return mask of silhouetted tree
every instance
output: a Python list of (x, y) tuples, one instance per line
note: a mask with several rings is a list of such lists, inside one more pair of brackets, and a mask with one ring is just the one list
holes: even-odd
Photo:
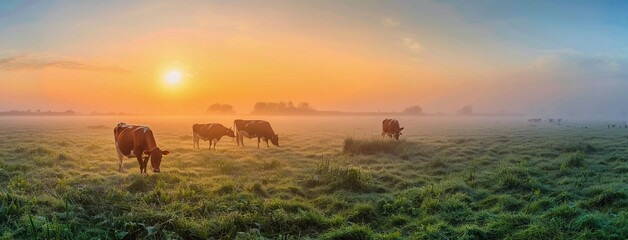
[(417, 105), (415, 105), (405, 108), (402, 113), (406, 114), (410, 114), (417, 115), (422, 114), (423, 109), (419, 106)]
[(231, 114), (235, 113), (235, 112), (232, 105), (215, 103), (211, 105), (207, 108), (206, 113), (211, 114)]
[(255, 114), (304, 114), (314, 112), (315, 110), (311, 108), (310, 104), (305, 102), (300, 103), (296, 106), (292, 101), (285, 102), (281, 101), (282, 102), (257, 102), (254, 106), (252, 113)]
[(463, 107), (458, 111), (458, 114), (463, 115), (471, 115), (473, 114), (473, 110), (472, 106), (468, 105), (467, 105)]

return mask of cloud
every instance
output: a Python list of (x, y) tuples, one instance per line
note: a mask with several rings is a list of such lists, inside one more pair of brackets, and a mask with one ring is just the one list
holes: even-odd
[(381, 22), (382, 22), (383, 26), (390, 28), (394, 28), (400, 25), (400, 22), (392, 18), (388, 17), (384, 18), (383, 18)]
[(567, 49), (561, 49), (557, 50), (548, 50), (542, 51), (542, 54), (532, 62), (530, 70), (548, 73), (555, 75), (560, 75), (572, 80), (593, 81), (607, 80), (611, 79), (620, 80), (628, 80), (628, 56), (620, 53), (609, 54), (597, 53), (585, 53)]
[(409, 48), (414, 51), (419, 51), (423, 50), (423, 48), (421, 44), (415, 40), (411, 38), (405, 37), (406, 38), (402, 38), (403, 44), (405, 45)]
[(0, 70), (6, 71), (27, 70), (36, 70), (49, 68), (53, 68), (75, 70), (85, 71), (108, 72), (122, 74), (130, 72), (123, 68), (108, 66), (101, 66), (82, 62), (62, 57), (46, 54), (22, 54), (20, 55), (0, 56)]

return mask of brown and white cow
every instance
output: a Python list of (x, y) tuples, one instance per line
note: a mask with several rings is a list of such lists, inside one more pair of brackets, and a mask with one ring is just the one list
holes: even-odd
[(233, 129), (235, 132), (237, 145), (240, 146), (241, 141), (243, 146), (242, 138), (244, 136), (241, 134), (245, 134), (249, 135), (245, 132), (243, 132), (241, 133), (240, 129), (243, 129), (246, 125), (255, 120), (249, 120), (235, 119), (233, 125)]
[(278, 139), (279, 141), (278, 134), (275, 134), (271, 126), (267, 121), (261, 120), (245, 120), (237, 119), (234, 121), (234, 125), (236, 133), (236, 138), (238, 145), (242, 144), (244, 147), (243, 138), (245, 137), (250, 138), (248, 139), (257, 137), (258, 141), (258, 148), (262, 139), (265, 141), (268, 148), (269, 146), (268, 141), (270, 140), (273, 145), (279, 146)]
[(405, 128), (404, 127), (400, 127), (398, 120), (394, 119), (384, 119), (382, 123), (382, 131), (381, 135), (383, 139), (386, 135), (392, 139), (394, 136), (394, 139), (398, 140), (400, 135), (402, 135), (401, 131)]
[(116, 148), (119, 160), (119, 170), (120, 172), (124, 171), (122, 161), (124, 156), (131, 158), (137, 158), (140, 168), (140, 173), (146, 173), (146, 169), (148, 161), (150, 158), (153, 171), (157, 173), (160, 172), (160, 164), (163, 155), (168, 155), (170, 151), (163, 151), (158, 147), (152, 131), (149, 127), (143, 126), (129, 125), (125, 123), (119, 123), (114, 129), (114, 135)]
[(193, 124), (193, 136), (194, 148), (198, 147), (200, 150), (199, 140), (209, 141), (209, 146), (210, 150), (213, 142), (214, 149), (216, 149), (216, 144), (223, 136), (227, 136), (235, 138), (235, 135), (233, 130), (225, 127), (225, 126), (219, 123), (210, 123), (206, 124)]

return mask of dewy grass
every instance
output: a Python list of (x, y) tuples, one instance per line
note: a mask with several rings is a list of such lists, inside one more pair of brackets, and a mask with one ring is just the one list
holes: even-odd
[[(484, 125), (465, 124), (463, 129), (457, 125), (436, 123), (426, 117), (404, 122), (404, 134), (401, 141), (379, 139), (377, 126), (381, 119), (372, 118), (323, 120), (309, 123), (306, 128), (293, 118), (270, 119), (280, 136), (281, 147), (256, 147), (254, 141), (245, 139), (246, 147), (238, 147), (230, 140), (221, 141), (218, 150), (192, 149), (189, 128), (196, 118), (135, 118), (136, 122), (150, 124), (160, 146), (173, 152), (162, 160), (161, 174), (140, 175), (136, 159), (124, 159), (125, 173), (117, 173), (117, 158), (112, 141), (112, 119), (93, 117), (66, 123), (48, 124), (44, 121), (34, 124), (0, 122), (0, 239), (349, 239), (628, 239), (628, 168), (625, 130), (611, 131), (604, 125), (582, 129), (563, 126), (532, 128), (518, 122), (496, 125), (491, 120)], [(348, 131), (355, 137), (343, 138)], [(229, 119), (217, 119), (227, 124)]]

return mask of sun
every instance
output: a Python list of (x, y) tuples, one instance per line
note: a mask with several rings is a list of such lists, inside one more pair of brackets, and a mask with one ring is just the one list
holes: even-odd
[(166, 82), (172, 85), (176, 85), (180, 83), (182, 76), (181, 72), (177, 70), (172, 70), (168, 72), (167, 72), (165, 76), (165, 78)]

